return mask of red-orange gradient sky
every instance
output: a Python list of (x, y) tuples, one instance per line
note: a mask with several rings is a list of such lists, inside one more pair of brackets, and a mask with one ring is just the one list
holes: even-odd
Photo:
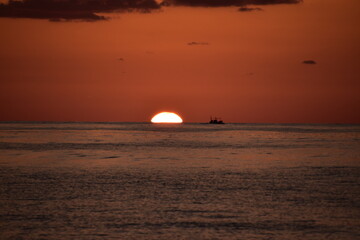
[[(130, 13), (108, 14), (112, 18), (106, 21), (84, 22), (79, 21), (53, 22), (43, 19), (11, 18), (0, 18), (0, 121), (18, 120), (25, 121), (125, 121), (147, 122), (158, 111), (173, 111), (179, 113), (186, 122), (207, 122), (210, 115), (220, 116), (227, 122), (321, 123), (360, 123), (360, 12), (360, 0), (305, 0), (299, 4), (258, 6), (263, 11), (239, 12), (237, 7), (221, 7), (211, 8), (174, 6), (150, 13)], [(304, 64), (303, 60), (313, 60), (317, 64)]]

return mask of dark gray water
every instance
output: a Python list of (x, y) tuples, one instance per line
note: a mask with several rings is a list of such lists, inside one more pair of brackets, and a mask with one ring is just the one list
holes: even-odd
[(228, 124), (217, 126), (201, 124), (164, 125), (120, 123), (0, 123), (0, 239), (360, 239), (360, 125), (277, 125), (255, 124)]

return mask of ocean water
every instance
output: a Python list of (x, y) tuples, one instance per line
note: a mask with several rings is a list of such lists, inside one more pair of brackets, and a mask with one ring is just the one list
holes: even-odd
[(0, 239), (288, 239), (360, 239), (360, 125), (315, 125), (277, 124), (226, 124), (222, 125), (192, 124), (159, 125), (146, 123), (20, 123), (2, 122), (0, 126)]

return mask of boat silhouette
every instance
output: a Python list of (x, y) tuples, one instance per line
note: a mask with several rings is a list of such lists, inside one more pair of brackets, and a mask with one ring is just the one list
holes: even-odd
[(220, 117), (219, 119), (215, 117), (214, 120), (211, 116), (210, 119), (209, 124), (224, 124), (224, 123), (221, 119)]

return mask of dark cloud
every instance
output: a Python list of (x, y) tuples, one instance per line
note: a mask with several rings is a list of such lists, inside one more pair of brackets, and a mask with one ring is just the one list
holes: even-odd
[(196, 42), (192, 41), (194, 42), (190, 42), (187, 44), (191, 46), (194, 45), (209, 45), (209, 43), (207, 42)]
[(8, 4), (0, 4), (0, 17), (27, 18), (33, 18), (48, 19), (52, 21), (68, 21), (72, 20), (91, 21), (105, 20), (106, 18), (98, 14), (99, 12), (122, 11), (138, 11), (144, 13), (148, 13), (163, 6), (167, 6), (171, 5), (176, 6), (195, 6), (212, 7), (235, 6), (241, 7), (238, 11), (250, 11), (259, 10), (259, 8), (248, 8), (247, 5), (289, 4), (300, 3), (303, 0), (166, 0), (162, 2), (155, 0), (9, 0)]
[(254, 8), (246, 7), (242, 7), (238, 9), (238, 11), (243, 12), (260, 11), (262, 11), (262, 9), (260, 8)]
[(307, 60), (303, 61), (303, 64), (315, 64), (317, 63), (313, 60)]
[(303, 0), (167, 0), (164, 2), (168, 5), (173, 5), (192, 6), (213, 7), (235, 6), (257, 5), (261, 5), (280, 4), (293, 4), (301, 2)]
[(17, 1), (11, 0), (6, 4), (0, 4), (0, 17), (29, 18), (33, 18), (48, 19), (52, 21), (73, 20), (95, 21), (100, 20), (105, 20), (106, 18), (97, 14), (99, 12), (122, 11), (139, 11), (145, 13), (155, 9), (159, 9), (160, 7), (155, 0), (27, 0)]

